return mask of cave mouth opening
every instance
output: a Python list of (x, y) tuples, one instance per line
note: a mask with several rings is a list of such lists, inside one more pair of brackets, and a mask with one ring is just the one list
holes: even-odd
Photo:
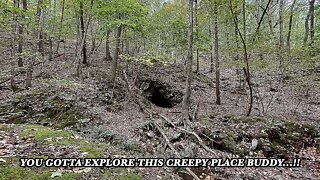
[(154, 81), (146, 81), (142, 83), (143, 85), (144, 93), (147, 98), (150, 102), (156, 106), (164, 108), (172, 108), (178, 104), (182, 102), (183, 93), (178, 90), (173, 89), (172, 87), (162, 82)]
[(169, 101), (169, 100), (165, 98), (163, 94), (158, 90), (160, 89), (155, 88), (150, 98), (150, 101), (155, 105), (159, 107), (167, 108), (171, 108), (175, 106)]

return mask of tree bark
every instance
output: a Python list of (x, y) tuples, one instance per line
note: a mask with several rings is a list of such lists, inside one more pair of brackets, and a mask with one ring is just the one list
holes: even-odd
[(187, 77), (185, 89), (185, 94), (183, 100), (183, 109), (184, 123), (185, 125), (189, 124), (190, 119), (189, 116), (189, 111), (191, 95), (191, 91), (192, 75), (192, 70), (193, 50), (193, 0), (189, 0), (189, 18), (188, 37), (188, 45), (187, 62), (187, 66), (186, 73)]
[(250, 73), (250, 69), (248, 55), (246, 43), (246, 41), (240, 30), (238, 24), (238, 20), (236, 15), (235, 17), (235, 14), (233, 10), (232, 4), (232, 0), (229, 0), (230, 6), (230, 10), (233, 17), (234, 24), (239, 34), (240, 38), (242, 42), (244, 52), (244, 56), (246, 65), (247, 66), (243, 68), (245, 75), (247, 83), (249, 87), (250, 97), (249, 103), (249, 107), (247, 112), (247, 116), (250, 116), (251, 114), (252, 109), (253, 105), (253, 91), (251, 83)]
[[(210, 71), (208, 72), (212, 73), (214, 69), (214, 42), (213, 27), (213, 23), (211, 22), (207, 24), (209, 24), (209, 34), (212, 40), (211, 41), (210, 47), (211, 51), (210, 56)], [(212, 17), (209, 17), (211, 21), (212, 21)]]
[(280, 31), (279, 37), (280, 35), (279, 39), (279, 43), (280, 49), (281, 51), (284, 47), (284, 20), (283, 16), (284, 6), (284, 0), (280, 0), (279, 3), (279, 33)]
[[(25, 24), (21, 23), (19, 25), (19, 36), (18, 49), (18, 53), (21, 54), (23, 51), (23, 37), (24, 25)], [(22, 21), (25, 17), (24, 13), (27, 11), (27, 2), (26, 0), (22, 0), (22, 3), (23, 13), (21, 17), (22, 19)], [(23, 67), (23, 59), (20, 55), (19, 57), (18, 60), (18, 65), (19, 67)]]
[(58, 53), (60, 44), (61, 34), (63, 24), (64, 16), (65, 4), (65, 0), (63, 0), (62, 3), (61, 14), (60, 25), (59, 32), (58, 37), (59, 35), (58, 39), (56, 53)]
[(311, 14), (311, 9), (309, 5), (309, 10), (305, 20), (305, 31), (304, 42), (304, 46), (308, 45), (307, 44), (308, 39), (309, 35), (309, 29), (310, 31), (309, 26), (309, 21)]
[(96, 48), (96, 39), (98, 26), (98, 22), (96, 23), (95, 21), (91, 21), (91, 43), (92, 41), (91, 46), (91, 50), (89, 51), (93, 52)]
[(84, 42), (82, 45), (82, 63), (86, 65), (87, 65), (87, 53), (86, 44), (85, 31), (84, 16), (84, 8), (83, 3), (84, 2), (80, 1), (80, 25), (82, 38)]
[(118, 60), (120, 52), (120, 45), (122, 28), (120, 24), (118, 28), (117, 27), (116, 38), (116, 46), (114, 54), (114, 56), (112, 64), (112, 76), (111, 80), (112, 84), (116, 84), (115, 83), (118, 67)]
[[(85, 43), (85, 41), (87, 34), (89, 25), (91, 18), (91, 13), (93, 6), (94, 0), (91, 0), (90, 5), (90, 9), (88, 11), (86, 15), (86, 22), (82, 37), (81, 36), (80, 50), (81, 48), (80, 53), (77, 49), (76, 52), (76, 61), (78, 62), (77, 69), (77, 76), (80, 76), (82, 71), (82, 67), (81, 64), (83, 64), (83, 62), (81, 63), (80, 57), (79, 57), (82, 53), (83, 55), (83, 47)], [(80, 29), (78, 28), (77, 28), (78, 30)], [(77, 33), (80, 34), (80, 33), (81, 32)], [(80, 12), (79, 15), (81, 14)], [(80, 16), (79, 19), (80, 21)], [(78, 23), (77, 24), (78, 26)]]
[(109, 38), (110, 40), (110, 35), (111, 31), (108, 29), (106, 33), (106, 59), (107, 61), (111, 61), (112, 59), (110, 51), (110, 42)]
[[(195, 0), (195, 25), (197, 37), (196, 39), (199, 40), (199, 36), (198, 32), (199, 34), (198, 25), (198, 9), (197, 11), (198, 7), (198, 0)], [(200, 72), (199, 71), (199, 50), (197, 46), (196, 48), (196, 73)]]
[(315, 9), (314, 4), (315, 4), (315, 0), (311, 0), (309, 3), (310, 7), (310, 45), (312, 46), (314, 45), (315, 29), (314, 25), (315, 23), (315, 11), (314, 13)]
[(256, 0), (255, 15), (256, 20), (257, 24), (259, 24), (260, 16), (261, 16), (260, 13), (261, 0)]
[(291, 48), (291, 43), (290, 43), (292, 28), (293, 16), (294, 8), (296, 1), (297, 0), (294, 0), (290, 8), (290, 12), (289, 23), (288, 29), (287, 42), (287, 49), (290, 50)]
[(242, 14), (243, 18), (242, 16), (243, 20), (243, 37), (245, 41), (246, 39), (246, 33), (247, 35), (246, 30), (246, 0), (243, 0), (242, 3)]
[[(17, 15), (14, 11), (12, 14), (13, 21), (12, 19), (12, 42), (11, 49), (12, 47), (11, 55), (13, 59), (16, 54), (16, 38), (17, 20)], [(16, 82), (14, 78), (15, 76), (15, 65), (14, 61), (11, 61), (10, 79), (10, 84), (12, 92), (17, 90)], [(14, 6), (16, 8), (17, 8), (19, 3), (18, 0), (13, 0)]]
[(43, 6), (43, 0), (38, 0), (37, 13), (36, 22), (38, 38), (38, 50), (40, 54), (41, 52), (41, 55), (44, 55), (44, 43), (43, 38), (42, 29), (40, 24), (43, 11), (42, 4)]
[(216, 103), (217, 105), (221, 105), (220, 88), (220, 69), (219, 54), (219, 50), (218, 33), (218, 7), (217, 0), (215, 0), (214, 3), (214, 42), (215, 60), (215, 66), (216, 84)]

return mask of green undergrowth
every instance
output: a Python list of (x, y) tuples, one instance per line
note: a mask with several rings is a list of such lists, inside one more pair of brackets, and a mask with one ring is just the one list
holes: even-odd
[(29, 125), (19, 134), (23, 137), (31, 137), (34, 142), (45, 144), (49, 144), (55, 146), (67, 146), (69, 147), (74, 146), (78, 146), (82, 152), (83, 153), (87, 154), (86, 157), (90, 158), (94, 158), (103, 157), (103, 153), (108, 147), (106, 144), (90, 142), (88, 140), (82, 139), (77, 139), (71, 132), (64, 130), (59, 130), (51, 129), (51, 128), (38, 125)]
[[(114, 147), (110, 148), (107, 144), (91, 142), (87, 139), (82, 139), (73, 135), (72, 133), (66, 130), (60, 130), (38, 125), (28, 125), (25, 124), (21, 125), (0, 125), (0, 131), (15, 131), (21, 139), (29, 139), (25, 142), (30, 143), (37, 143), (39, 148), (46, 148), (46, 145), (51, 145), (57, 147), (62, 147), (69, 150), (73, 148), (87, 158), (102, 158), (106, 157), (105, 153), (108, 152), (115, 155), (122, 156), (123, 153), (118, 151)], [(16, 157), (0, 158), (0, 180), (20, 180), (28, 179), (26, 180), (49, 179), (83, 179), (89, 172), (66, 171), (62, 170), (59, 176), (52, 178), (52, 176), (55, 172), (60, 171), (58, 167), (47, 167), (43, 166), (39, 167), (20, 167), (19, 154)], [(137, 171), (126, 168), (107, 168), (97, 175), (102, 179), (106, 179), (135, 180), (141, 179)], [(46, 159), (49, 157), (45, 155), (35, 155), (29, 154), (28, 158), (41, 158)]]
[[(20, 167), (20, 162), (18, 157), (12, 157), (10, 158), (3, 158), (4, 162), (0, 162), (0, 179), (3, 180), (39, 180), (37, 179), (49, 180), (53, 179), (53, 178), (51, 177), (54, 172), (58, 170), (58, 168), (51, 168), (43, 166), (41, 167)], [(72, 173), (68, 172), (69, 173), (65, 172), (59, 177), (54, 177), (54, 180), (55, 179), (60, 180), (80, 179), (81, 175), (81, 174)], [(46, 158), (43, 156), (39, 157), (34, 156), (29, 158)]]

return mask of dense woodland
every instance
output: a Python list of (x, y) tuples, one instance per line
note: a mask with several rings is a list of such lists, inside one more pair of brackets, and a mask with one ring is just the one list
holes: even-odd
[[(0, 179), (204, 179), (320, 179), (320, 169), (320, 2), (315, 0), (0, 0)], [(175, 157), (206, 158), (257, 157), (293, 159), (299, 157), (302, 161), (301, 167), (284, 168), (280, 167), (268, 168), (218, 168), (214, 167), (202, 168), (193, 167), (187, 168), (55, 168), (51, 167), (25, 168), (19, 166), (19, 157), (42, 158), (127, 158), (151, 157), (166, 158)]]

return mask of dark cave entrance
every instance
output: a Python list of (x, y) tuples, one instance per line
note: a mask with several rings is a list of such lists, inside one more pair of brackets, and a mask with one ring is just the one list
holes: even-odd
[(154, 91), (149, 99), (150, 99), (151, 102), (155, 105), (159, 107), (168, 108), (172, 108), (174, 105), (163, 96), (164, 95), (160, 93), (158, 89), (154, 89)]
[(173, 89), (172, 87), (162, 82), (156, 81), (143, 81), (140, 86), (143, 90), (146, 97), (151, 103), (159, 107), (168, 108), (172, 108), (178, 104), (182, 102), (183, 94), (183, 93), (178, 90)]

